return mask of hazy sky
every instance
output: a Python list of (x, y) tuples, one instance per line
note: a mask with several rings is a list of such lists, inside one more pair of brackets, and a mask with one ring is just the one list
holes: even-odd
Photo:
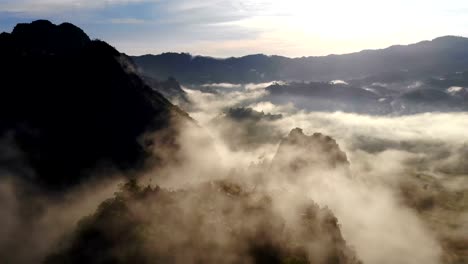
[(131, 55), (172, 51), (220, 57), (237, 56), (256, 53), (276, 54), (290, 57), (346, 53), (366, 49), (382, 48), (395, 44), (407, 44), (444, 35), (468, 36), (468, 0), (336, 0), (286, 0), (282, 1), (246, 0), (0, 0), (0, 31), (10, 32), (15, 24), (43, 18), (59, 23), (66, 21), (74, 23), (82, 28), (93, 38), (100, 38), (115, 46), (121, 51)]

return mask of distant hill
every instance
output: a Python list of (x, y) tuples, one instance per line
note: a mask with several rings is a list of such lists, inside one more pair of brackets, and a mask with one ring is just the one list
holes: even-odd
[[(188, 115), (173, 105), (159, 93), (145, 84), (134, 71), (135, 66), (131, 60), (103, 41), (91, 40), (82, 30), (71, 24), (55, 25), (48, 21), (39, 20), (31, 23), (17, 25), (11, 33), (1, 33), (0, 38), (0, 130), (1, 143), (0, 170), (22, 176), (50, 189), (60, 189), (78, 183), (97, 168), (131, 169), (141, 165), (148, 154), (146, 147), (151, 142), (143, 142), (141, 136), (148, 131), (154, 131), (171, 127), (170, 120), (173, 116), (182, 120), (190, 120)], [(18, 149), (18, 154), (8, 154), (11, 145)]]
[(155, 78), (164, 79), (173, 76), (183, 83), (220, 83), (224, 82), (235, 83), (257, 83), (277, 80), (294, 81), (322, 81), (358, 79), (390, 72), (407, 72), (416, 76), (424, 76), (468, 70), (468, 38), (452, 36), (445, 36), (429, 41), (424, 41), (409, 45), (398, 45), (378, 50), (366, 50), (359, 52), (341, 55), (331, 55), (319, 57), (312, 57), (290, 58), (278, 56), (268, 56), (261, 54), (253, 55), (237, 58), (220, 59), (200, 56), (195, 56), (185, 53), (166, 53), (158, 55), (148, 55), (133, 57), (136, 63), (145, 74)]
[[(283, 104), (292, 103), (296, 108), (311, 111), (320, 111), (331, 112), (338, 111), (377, 115), (403, 115), (430, 112), (459, 112), (468, 110), (466, 88), (454, 86), (448, 89), (441, 85), (438, 87), (430, 82), (436, 82), (432, 78), (419, 83), (417, 87), (409, 88), (401, 82), (395, 83), (394, 87), (389, 84), (382, 84), (376, 83), (372, 85), (338, 84), (327, 82), (293, 82), (285, 84), (276, 83), (266, 88), (267, 95), (261, 98), (261, 100), (269, 101), (275, 104)], [(454, 78), (453, 83), (459, 83)]]

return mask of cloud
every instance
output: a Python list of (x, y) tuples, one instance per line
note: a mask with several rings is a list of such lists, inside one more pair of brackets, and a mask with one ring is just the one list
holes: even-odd
[(345, 81), (341, 80), (332, 80), (334, 81), (330, 81), (330, 83), (335, 85), (338, 84), (348, 85), (349, 84)]
[[(454, 221), (452, 233), (464, 232), (466, 215), (459, 216), (456, 210), (445, 209), (445, 200), (450, 201), (450, 206), (457, 206), (457, 193), (468, 186), (466, 156), (468, 152), (466, 130), (468, 123), (468, 113), (435, 113), (398, 117), (382, 117), (343, 113), (304, 112), (292, 107), (260, 101), (266, 90), (259, 88), (249, 90), (248, 85), (241, 85), (241, 90), (221, 88), (213, 92), (203, 92), (203, 87), (184, 88), (194, 104), (190, 114), (198, 119), (204, 127), (184, 123), (177, 141), (181, 148), (176, 160), (165, 163), (162, 168), (153, 169), (149, 168), (141, 173), (144, 180), (170, 189), (173, 194), (178, 190), (209, 182), (227, 179), (242, 183), (242, 188), (268, 194), (274, 212), (288, 223), (293, 231), (297, 228), (295, 216), (305, 201), (314, 201), (323, 208), (328, 208), (337, 216), (339, 225), (346, 243), (355, 249), (359, 258), (368, 263), (437, 264), (446, 252), (442, 238), (451, 234), (444, 229), (448, 221)], [(286, 168), (278, 171), (271, 162), (278, 151), (278, 141), (256, 139), (251, 149), (230, 147), (229, 138), (223, 137), (226, 127), (242, 141), (250, 136), (272, 133), (277, 140), (282, 135), (287, 135), (292, 128), (301, 127), (308, 134), (319, 132), (332, 136), (346, 153), (350, 162), (350, 167), (328, 168), (313, 165), (299, 171)], [(85, 191), (77, 190), (64, 202), (44, 203), (47, 212), (32, 228), (33, 232), (27, 239), (34, 245), (44, 241), (40, 238), (47, 237), (46, 242), (34, 254), (39, 257), (57, 241), (58, 237), (71, 229), (71, 225), (76, 219), (93, 210), (99, 201), (108, 197), (114, 185), (96, 185), (91, 183), (84, 186)], [(269, 116), (268, 113), (281, 113), (282, 117), (268, 118), (268, 123), (250, 122), (247, 126), (234, 122), (223, 127), (214, 125), (210, 121), (230, 106), (252, 106), (256, 111), (266, 111), (261, 117)], [(13, 230), (16, 237), (23, 237), (25, 233), (15, 233), (21, 225), (17, 225), (17, 203), (23, 201), (14, 196), (13, 185), (0, 180), (0, 203), (5, 209), (0, 216), (0, 234), (10, 235)], [(177, 234), (184, 237), (194, 226), (191, 218), (184, 217), (183, 232)], [(155, 146), (154, 153), (163, 156), (174, 149)], [(305, 158), (311, 158), (321, 154), (320, 150), (306, 149)], [(188, 212), (193, 212), (197, 205), (206, 203), (188, 202)], [(23, 252), (31, 248), (15, 245), (15, 252)], [(224, 209), (222, 201), (209, 200)], [(158, 133), (147, 136), (163, 137)], [(431, 210), (431, 201), (437, 201)], [(446, 190), (456, 190), (453, 195)], [(313, 246), (306, 248), (313, 253)], [(294, 154), (294, 148), (286, 154)], [(144, 209), (137, 214), (145, 215)], [(206, 193), (194, 192), (196, 196)], [(0, 238), (0, 245), (6, 242)]]
[[(138, 5), (144, 6), (153, 12), (153, 15), (159, 15), (159, 17), (153, 17), (152, 20), (160, 23), (169, 24), (185, 24), (189, 23), (206, 24), (213, 24), (237, 20), (249, 16), (253, 10), (239, 1), (227, 0), (192, 1), (190, 0), (185, 1), (151, 0), (47, 0), (7, 0), (0, 2), (0, 12), (20, 13), (34, 15), (58, 15), (62, 12), (73, 12), (69, 14), (78, 15), (72, 11), (91, 12), (94, 10), (101, 11), (105, 14), (117, 6), (130, 7), (122, 14), (134, 12), (131, 7)], [(172, 17), (177, 14), (177, 20)], [(138, 12), (144, 13), (142, 9)]]
[[(204, 92), (196, 87), (192, 88), (183, 87), (184, 91), (186, 92), (192, 103), (191, 115), (202, 124), (205, 124), (221, 113), (226, 109), (233, 107), (237, 107), (248, 106), (266, 94), (266, 90), (247, 90), (245, 86), (232, 84), (223, 84), (220, 86), (213, 86), (211, 83), (207, 88), (218, 87), (222, 87), (212, 92)], [(201, 88), (206, 88), (207, 86), (202, 85)], [(230, 87), (227, 90), (226, 87)]]
[(348, 139), (364, 136), (373, 138), (390, 139), (397, 141), (414, 140), (427, 140), (445, 142), (448, 144), (460, 144), (468, 140), (464, 131), (468, 123), (468, 113), (426, 113), (414, 115), (397, 117), (385, 117), (361, 115), (340, 112), (332, 113), (311, 113), (301, 112), (294, 116), (286, 122), (290, 122), (288, 126), (298, 125), (309, 131), (320, 131), (339, 138)]
[(208, 87), (225, 88), (241, 88), (241, 85), (239, 84), (223, 83), (211, 83), (209, 84), (203, 84), (202, 87)]
[[(86, 31), (106, 40), (128, 54), (157, 53), (168, 51), (175, 51), (223, 57), (245, 55), (249, 53), (261, 53), (291, 56), (322, 55), (353, 52), (367, 48), (382, 48), (395, 44), (395, 39), (400, 44), (412, 43), (445, 34), (462, 35), (464, 31), (462, 26), (463, 16), (449, 15), (443, 11), (448, 6), (432, 5), (425, 5), (419, 1), (409, 3), (401, 1), (390, 4), (375, 5), (372, 1), (364, 0), (351, 4), (345, 1), (315, 2), (300, 0), (287, 1), (235, 0), (213, 0), (205, 1), (183, 0), (62, 0), (2, 0), (0, 4), (0, 27), (5, 28), (16, 23), (39, 18), (46, 18), (59, 23), (65, 20), (83, 26)], [(112, 23), (111, 19), (127, 19), (129, 18), (143, 19), (146, 23)], [(397, 24), (391, 18), (392, 11), (400, 12), (401, 16)], [(426, 23), (414, 23), (414, 13), (418, 14), (418, 20)], [(5, 21), (6, 16), (13, 16), (14, 23)], [(327, 21), (325, 27), (309, 27)], [(369, 20), (381, 21), (369, 27)], [(431, 27), (426, 26), (436, 21), (444, 21)], [(458, 2), (452, 5), (462, 8), (464, 3)], [(421, 12), (423, 7), (428, 12)], [(335, 18), (330, 20), (330, 14)], [(383, 20), (382, 16), (389, 16)], [(122, 29), (122, 25), (129, 27)], [(401, 28), (406, 28), (402, 33)]]
[(278, 81), (271, 81), (273, 82), (259, 83), (252, 83), (241, 85), (243, 84), (225, 83), (210, 83), (201, 85), (201, 87), (205, 87), (222, 88), (242, 88), (246, 90), (255, 90), (264, 89), (271, 85), (275, 84), (276, 83), (281, 84), (284, 82)]
[(254, 90), (267, 88), (267, 87), (272, 85), (276, 83), (279, 84), (284, 84), (284, 82), (280, 81), (271, 81), (273, 82), (261, 83), (253, 83), (245, 85), (245, 88), (248, 90)]
[(424, 86), (424, 83), (420, 81), (417, 81), (407, 86), (407, 89), (415, 89), (421, 87), (423, 84)]
[[(219, 179), (223, 175), (230, 175), (253, 189), (265, 188), (267, 192), (272, 194), (274, 205), (283, 217), (291, 216), (300, 200), (298, 196), (303, 196), (316, 202), (321, 206), (330, 208), (338, 218), (344, 237), (348, 244), (355, 248), (359, 257), (366, 263), (438, 263), (442, 253), (441, 247), (433, 231), (427, 228), (426, 224), (413, 209), (402, 203), (399, 191), (399, 185), (405, 177), (410, 177), (406, 170), (412, 166), (408, 163), (418, 155), (402, 150), (389, 150), (378, 153), (370, 153), (358, 149), (347, 151), (351, 161), (351, 179), (342, 170), (328, 169), (313, 166), (297, 174), (295, 171), (255, 170), (249, 171), (252, 163), (268, 162), (276, 153), (276, 144), (265, 143), (262, 147), (248, 151), (242, 150), (232, 150), (215, 126), (206, 125), (207, 129), (214, 138), (216, 152), (209, 150), (200, 153), (201, 146), (197, 146), (193, 136), (182, 137), (184, 143), (195, 148), (186, 149), (186, 158), (194, 162), (183, 163), (183, 173), (176, 168), (174, 172), (164, 173), (170, 175), (179, 175), (179, 180), (166, 181), (161, 184), (177, 189), (178, 183), (188, 181), (180, 178), (180, 175), (196, 175), (189, 180), (201, 182)], [(320, 131), (335, 131), (341, 129), (338, 141), (341, 146), (353, 145), (346, 142), (355, 140), (353, 135), (347, 136), (350, 130), (341, 124), (344, 120), (335, 120), (323, 113), (312, 113), (304, 121), (294, 120), (295, 114), (276, 122), (277, 130), (284, 131), (296, 125), (308, 128), (308, 133), (319, 131), (315, 127), (321, 127)], [(355, 124), (362, 126), (367, 135), (371, 135), (374, 129), (371, 123)], [(408, 133), (416, 128), (412, 127), (402, 133)], [(318, 119), (323, 114), (326, 121)], [(187, 133), (191, 133), (189, 129), (182, 129)], [(381, 135), (392, 138), (392, 134)], [(361, 117), (355, 114), (355, 120)], [(204, 161), (199, 160), (199, 156), (203, 157)], [(216, 159), (217, 163), (209, 162)]]
[[(282, 118), (269, 123), (268, 131), (285, 135), (293, 128), (300, 127), (308, 134), (319, 132), (333, 137), (347, 154), (350, 161), (350, 177), (338, 170), (327, 170), (312, 168), (295, 177), (292, 181), (288, 173), (277, 173), (270, 171), (263, 177), (264, 183), (272, 190), (280, 190), (283, 194), (276, 205), (288, 212), (295, 202), (288, 194), (301, 193), (323, 206), (329, 207), (338, 218), (345, 240), (356, 249), (358, 256), (366, 263), (439, 263), (442, 256), (453, 254), (445, 245), (443, 241), (454, 239), (453, 233), (465, 232), (464, 215), (446, 208), (447, 203), (457, 206), (463, 206), (457, 199), (456, 193), (465, 192), (468, 185), (466, 178), (468, 171), (466, 160), (468, 138), (465, 131), (468, 126), (468, 113), (428, 113), (405, 116), (371, 116), (340, 112), (332, 113), (302, 111), (286, 105), (276, 105), (271, 102), (262, 101), (260, 97), (252, 97), (256, 99), (248, 105), (255, 110), (267, 113), (282, 114)], [(242, 168), (249, 167), (249, 162), (268, 162), (274, 157), (277, 148), (275, 142), (265, 142), (248, 151), (227, 147), (229, 138), (222, 137), (222, 129), (206, 124), (207, 129), (216, 140), (216, 148), (221, 149), (220, 156), (226, 168)], [(227, 92), (211, 97), (217, 106), (230, 105), (233, 101), (232, 92)], [(262, 125), (245, 127), (238, 123), (236, 129), (263, 130)], [(446, 231), (444, 225), (454, 225), (454, 231)], [(216, 108), (203, 108), (199, 112), (206, 110), (216, 112)], [(246, 103), (249, 101), (233, 100), (237, 103)], [(200, 91), (196, 97), (203, 97), (204, 93)], [(248, 172), (245, 180), (249, 182)]]
[(453, 86), (451, 88), (450, 86), (447, 90), (448, 93), (452, 95), (455, 95), (463, 91), (464, 89), (463, 87)]
[(49, 14), (63, 12), (63, 11), (78, 10), (94, 9), (108, 7), (114, 5), (128, 4), (135, 3), (147, 2), (147, 0), (107, 0), (103, 1), (83, 0), (13, 0), (8, 0), (0, 2), (0, 11), (7, 12), (19, 13), (40, 14)]
[(113, 19), (110, 19), (110, 22), (113, 24), (141, 24), (145, 22), (145, 20), (133, 18), (117, 18)]
[(298, 109), (296, 109), (292, 103), (287, 104), (283, 105), (276, 105), (270, 102), (267, 102), (263, 101), (261, 102), (255, 103), (250, 105), (251, 108), (257, 111), (262, 112), (277, 114), (290, 114), (298, 111)]
[(112, 196), (117, 187), (119, 180), (113, 181), (101, 181), (89, 182), (63, 194), (59, 200), (37, 190), (32, 186), (17, 180), (14, 175), (1, 174), (0, 179), (0, 205), (2, 209), (0, 213), (0, 258), (8, 263), (26, 264), (31, 263), (41, 263), (44, 257), (57, 247), (63, 237), (74, 229), (81, 218), (93, 212), (102, 201)]

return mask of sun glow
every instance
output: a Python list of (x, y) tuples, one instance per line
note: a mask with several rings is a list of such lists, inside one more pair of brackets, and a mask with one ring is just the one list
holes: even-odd
[[(340, 0), (320, 1), (299, 0), (281, 1), (263, 1), (251, 0), (245, 2), (247, 6), (262, 6), (261, 10), (256, 10), (251, 16), (228, 24), (240, 26), (250, 30), (261, 32), (254, 41), (258, 43), (263, 43), (261, 48), (265, 49), (264, 44), (269, 45), (272, 54), (284, 54), (287, 50), (290, 56), (317, 55), (326, 55), (332, 53), (344, 53), (362, 50), (363, 42), (367, 48), (384, 48), (395, 43), (395, 39), (399, 39), (398, 43), (403, 44), (413, 43), (423, 39), (431, 39), (441, 35), (447, 34), (448, 21), (439, 13), (434, 11), (447, 9), (447, 6), (435, 1), (401, 1), (373, 1), (369, 0), (347, 1)], [(228, 46), (240, 48), (252, 47), (242, 39), (238, 41), (229, 41)], [(457, 16), (453, 13), (450, 21), (456, 20)], [(452, 26), (453, 33), (457, 28)], [(468, 8), (468, 4), (460, 3)]]

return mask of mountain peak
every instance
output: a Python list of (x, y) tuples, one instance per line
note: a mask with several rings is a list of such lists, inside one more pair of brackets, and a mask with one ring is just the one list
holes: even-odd
[(288, 138), (296, 138), (294, 139), (300, 138), (304, 136), (305, 136), (303, 132), (303, 129), (299, 128), (295, 128), (291, 130), (289, 134)]
[(460, 36), (451, 35), (448, 35), (439, 37), (433, 39), (432, 41), (445, 41), (462, 40), (466, 40), (464, 41), (468, 40), (468, 38), (467, 38)]
[(329, 136), (319, 133), (315, 133), (309, 136), (304, 134), (303, 130), (300, 128), (294, 128), (286, 138), (282, 140), (274, 159), (274, 164), (283, 168), (298, 171), (307, 168), (311, 166), (323, 168), (335, 168), (349, 165), (346, 153), (342, 151), (336, 141)]
[(30, 53), (42, 53), (40, 54), (48, 53), (67, 53), (75, 51), (83, 47), (91, 41), (88, 35), (82, 30), (73, 24), (67, 23), (56, 25), (49, 21), (45, 20), (39, 20), (29, 23), (23, 23), (16, 25), (11, 34), (17, 48)]

